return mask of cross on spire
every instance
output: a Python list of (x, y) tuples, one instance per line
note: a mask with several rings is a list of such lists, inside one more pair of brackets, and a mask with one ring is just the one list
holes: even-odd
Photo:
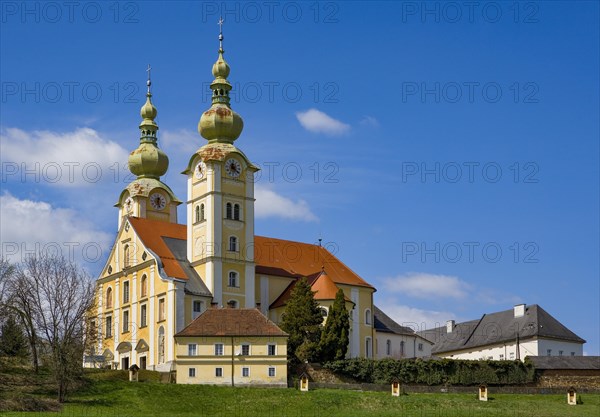
[(148, 94), (150, 93), (151, 79), (151, 68), (150, 64), (148, 64), (147, 69), (148, 76), (147, 83), (147, 90)]
[(221, 17), (219, 19), (218, 24), (220, 28), (219, 39), (220, 44), (220, 48), (221, 52), (223, 48), (222, 46), (222, 42), (224, 38), (222, 33), (222, 29), (224, 21), (224, 20), (221, 15)]

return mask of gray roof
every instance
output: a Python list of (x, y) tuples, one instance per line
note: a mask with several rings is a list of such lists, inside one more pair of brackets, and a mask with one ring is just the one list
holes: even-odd
[(162, 239), (172, 253), (178, 263), (188, 278), (188, 280), (185, 285), (185, 291), (190, 294), (211, 297), (212, 295), (210, 291), (206, 286), (204, 282), (189, 262), (187, 258), (187, 244), (186, 240), (179, 239), (163, 236)]
[(418, 334), (434, 343), (432, 354), (436, 354), (454, 351), (465, 350), (507, 342), (516, 341), (518, 332), (519, 341), (536, 337), (554, 339), (584, 344), (586, 342), (537, 305), (526, 306), (525, 316), (515, 318), (513, 309), (484, 315), (479, 319), (456, 324), (451, 333), (447, 333), (447, 327), (444, 326), (418, 332)]
[(529, 356), (527, 358), (534, 364), (535, 369), (546, 370), (562, 370), (566, 369), (581, 370), (600, 370), (600, 356)]
[[(391, 333), (399, 335), (407, 335), (416, 337), (423, 338), (423, 337), (414, 332), (414, 330), (409, 327), (402, 326), (400, 325), (388, 316), (381, 310), (377, 306), (373, 306), (374, 310), (374, 327), (377, 332)], [(431, 343), (429, 340), (425, 339), (427, 342)]]

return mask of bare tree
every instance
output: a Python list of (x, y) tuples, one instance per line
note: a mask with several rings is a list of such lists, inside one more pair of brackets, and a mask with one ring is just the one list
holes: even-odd
[(4, 284), (5, 308), (10, 309), (19, 319), (28, 340), (33, 369), (37, 373), (39, 369), (37, 328), (35, 322), (36, 309), (34, 307), (34, 300), (32, 295), (33, 287), (25, 274), (23, 274), (21, 268), (14, 269), (6, 276), (6, 280)]
[(21, 291), (28, 290), (28, 295), (22, 294), (21, 298), (25, 299), (33, 330), (38, 334), (44, 345), (48, 347), (50, 363), (58, 386), (58, 401), (64, 402), (70, 385), (82, 371), (82, 360), (85, 343), (85, 320), (93, 301), (95, 285), (87, 274), (75, 264), (67, 261), (64, 257), (43, 255), (28, 257), (19, 269), (16, 288)]

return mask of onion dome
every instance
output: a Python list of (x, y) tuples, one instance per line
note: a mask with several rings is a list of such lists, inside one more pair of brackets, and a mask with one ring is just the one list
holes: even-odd
[(153, 178), (158, 179), (167, 172), (169, 163), (167, 155), (157, 146), (157, 134), (158, 126), (155, 121), (157, 114), (157, 110), (154, 106), (151, 100), (152, 95), (150, 91), (151, 82), (150, 77), (150, 66), (148, 66), (148, 75), (146, 101), (140, 110), (140, 114), (143, 120), (139, 126), (141, 132), (140, 143), (139, 147), (130, 153), (128, 160), (129, 170), (139, 178)]
[[(198, 130), (201, 136), (211, 142), (233, 143), (240, 135), (243, 129), (243, 122), (242, 117), (231, 109), (229, 92), (233, 88), (227, 79), (230, 72), (230, 68), (223, 56), (224, 52), (222, 45), (223, 37), (222, 32), (219, 35), (220, 46), (218, 58), (212, 68), (212, 73), (215, 78), (210, 86), (212, 93), (212, 104), (210, 108), (203, 113), (198, 124)], [(222, 26), (222, 18), (218, 23)]]

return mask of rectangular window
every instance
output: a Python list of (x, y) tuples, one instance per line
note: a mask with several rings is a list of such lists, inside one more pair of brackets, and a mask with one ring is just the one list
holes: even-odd
[(196, 376), (196, 369), (194, 368), (189, 368), (188, 376), (192, 378)]
[(423, 343), (419, 343), (418, 345), (418, 349), (419, 351), (423, 351)]
[(513, 352), (512, 351), (509, 355), (511, 360), (514, 360), (515, 356), (515, 353)]
[(214, 345), (214, 351), (215, 356), (223, 356), (224, 354), (224, 346), (222, 343), (218, 343)]
[(158, 321), (162, 321), (165, 320), (165, 300), (164, 298), (160, 298), (158, 302)]
[(272, 366), (268, 368), (268, 376), (271, 377), (275, 377), (275, 367), (272, 367)]
[(245, 356), (249, 356), (250, 354), (250, 345), (248, 344), (242, 344), (241, 347), (241, 355)]
[(563, 356), (563, 353), (565, 353), (561, 350), (559, 350), (558, 354), (559, 356)]
[(122, 332), (124, 333), (129, 331), (129, 311), (127, 310), (126, 309), (123, 313), (123, 319), (122, 328)]
[(571, 356), (575, 356), (575, 352), (571, 352)]
[(142, 327), (146, 327), (147, 325), (147, 306), (146, 304), (142, 304), (140, 310), (140, 326)]
[(267, 345), (268, 351), (268, 355), (271, 356), (275, 356), (276, 354), (276, 345), (274, 344), (269, 344)]
[(129, 281), (125, 281), (123, 284), (123, 303), (125, 304), (129, 302)]
[(107, 316), (106, 318), (105, 327), (106, 327), (105, 332), (107, 338), (108, 338), (112, 337), (112, 318), (111, 316)]
[(215, 376), (218, 377), (222, 377), (223, 375), (223, 368), (219, 367), (215, 368)]
[(500, 360), (504, 360), (504, 354), (500, 354), (499, 357)]
[(193, 312), (198, 313), (202, 312), (202, 301), (196, 300), (194, 301), (193, 302)]
[(249, 377), (249, 368), (247, 367), (243, 367), (242, 370), (242, 377)]
[(547, 349), (547, 356), (552, 356), (552, 351), (551, 349)]
[(142, 356), (139, 358), (140, 368), (141, 369), (146, 369), (147, 365), (147, 361), (146, 356)]
[(188, 356), (196, 356), (197, 354), (197, 345), (195, 344), (188, 344)]

